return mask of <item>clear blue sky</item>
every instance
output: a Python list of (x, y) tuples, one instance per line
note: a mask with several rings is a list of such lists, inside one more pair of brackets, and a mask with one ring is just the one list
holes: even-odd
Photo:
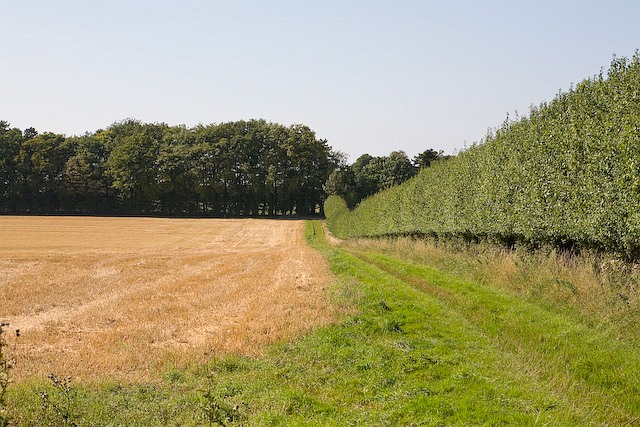
[(552, 99), (556, 93), (607, 68), (613, 55), (631, 56), (640, 45), (640, 1), (614, 1), (301, 1), (142, 1), (0, 0), (0, 118), (22, 129), (27, 127), (73, 135), (106, 127), (117, 120), (132, 117), (147, 122), (193, 125), (256, 118), (286, 124), (305, 123), (337, 150), (345, 151), (353, 162), (360, 154), (385, 155), (394, 150), (405, 150), (411, 157), (429, 147), (451, 153), (482, 138), (489, 127), (499, 126), (509, 112), (527, 113), (530, 105)]

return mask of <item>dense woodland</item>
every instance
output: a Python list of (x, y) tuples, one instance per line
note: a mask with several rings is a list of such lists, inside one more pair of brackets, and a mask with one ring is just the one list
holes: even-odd
[(235, 216), (280, 215), (294, 214), (305, 215), (316, 214), (324, 199), (323, 186), (332, 168), (332, 152), (325, 140), (317, 139), (313, 131), (302, 125), (288, 127), (259, 120), (231, 122), (190, 128), (163, 124), (146, 124), (129, 118), (93, 133), (71, 137), (47, 132), (40, 134), (33, 129), (22, 131), (10, 128), (8, 123), (0, 121), (0, 213), (102, 213)]
[(285, 126), (260, 120), (241, 121), (192, 127), (151, 124), (127, 119), (95, 132), (73, 137), (48, 132), (38, 133), (33, 127), (22, 131), (0, 120), (0, 213), (57, 214), (128, 214), (161, 215), (250, 216), (320, 215), (326, 194), (340, 194), (353, 204), (379, 190), (404, 181), (441, 154), (430, 149), (416, 157), (413, 164), (404, 152), (394, 152), (386, 157), (361, 156), (353, 165), (348, 165), (344, 155), (331, 149), (326, 140), (319, 139), (309, 127), (302, 125)]
[(621, 254), (630, 259), (640, 260), (640, 52), (631, 57), (614, 59), (608, 71), (583, 81), (566, 92), (560, 92), (553, 100), (531, 108), (528, 117), (506, 120), (501, 127), (490, 132), (483, 141), (445, 162), (438, 161), (404, 184), (378, 193), (359, 204), (355, 210), (349, 212), (348, 203), (334, 196), (326, 201), (326, 215), (333, 232), (341, 237), (413, 234), (495, 241), (507, 244), (546, 245), (574, 249), (593, 249)]

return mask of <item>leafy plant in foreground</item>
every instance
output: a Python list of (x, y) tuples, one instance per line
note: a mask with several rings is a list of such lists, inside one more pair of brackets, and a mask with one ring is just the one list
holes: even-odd
[(41, 420), (42, 425), (66, 427), (73, 427), (77, 426), (74, 413), (76, 396), (75, 391), (71, 385), (71, 377), (61, 378), (52, 373), (48, 377), (54, 387), (51, 393), (45, 390), (39, 393), (41, 400)]
[(209, 426), (224, 426), (235, 425), (242, 422), (244, 417), (240, 410), (240, 404), (230, 402), (231, 398), (238, 394), (238, 389), (229, 386), (223, 387), (216, 383), (211, 373), (208, 378), (209, 382), (208, 388), (201, 393), (200, 398), (199, 406), (203, 419), (207, 422)]
[[(5, 427), (9, 425), (10, 419), (9, 415), (7, 414), (6, 399), (6, 394), (11, 383), (10, 374), (11, 369), (15, 366), (15, 346), (13, 351), (14, 356), (7, 354), (6, 349), (8, 345), (5, 339), (4, 335), (6, 332), (5, 328), (10, 325), (5, 322), (1, 322), (0, 325), (0, 427)], [(14, 331), (17, 339), (20, 335), (20, 330)]]

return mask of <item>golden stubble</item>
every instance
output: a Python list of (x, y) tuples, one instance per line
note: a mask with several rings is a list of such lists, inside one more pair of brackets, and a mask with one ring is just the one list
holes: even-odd
[(305, 244), (302, 221), (254, 220), (53, 217), (0, 217), (0, 318), (22, 331), (17, 349), (18, 364), (14, 374), (18, 379), (55, 373), (89, 381), (108, 378), (141, 381), (156, 378), (165, 369), (202, 363), (214, 356), (226, 354), (259, 355), (268, 343), (294, 337), (301, 332), (333, 321), (339, 315), (327, 296), (330, 274), (322, 256)]

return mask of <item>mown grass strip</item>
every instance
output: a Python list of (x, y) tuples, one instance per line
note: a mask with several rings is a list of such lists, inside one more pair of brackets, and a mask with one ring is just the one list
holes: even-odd
[(617, 341), (607, 334), (596, 331), (567, 316), (537, 305), (497, 292), (477, 283), (469, 282), (425, 266), (413, 264), (388, 255), (354, 251), (355, 256), (420, 289), (444, 302), (473, 324), (495, 343), (495, 347), (513, 356), (527, 374), (538, 378), (560, 392), (569, 396), (576, 411), (614, 425), (634, 425), (640, 421), (640, 353), (636, 347), (627, 343)]

